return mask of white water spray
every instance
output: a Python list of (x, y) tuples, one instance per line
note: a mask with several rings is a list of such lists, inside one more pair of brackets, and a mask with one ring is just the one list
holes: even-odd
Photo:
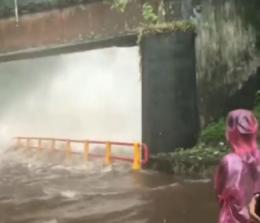
[(133, 48), (111, 48), (67, 55), (22, 61), (5, 63), (0, 65), (0, 101), (2, 105), (0, 112), (0, 136), (1, 140), (21, 135), (28, 136), (41, 136), (82, 139), (125, 141), (141, 141), (141, 83), (139, 79), (139, 58), (137, 46)]

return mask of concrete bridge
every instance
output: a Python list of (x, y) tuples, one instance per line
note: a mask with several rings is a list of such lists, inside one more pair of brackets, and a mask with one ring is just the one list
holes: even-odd
[[(137, 29), (143, 21), (143, 7), (144, 1), (140, 0), (131, 0), (127, 5), (124, 12), (112, 7), (112, 0), (64, 0), (60, 1), (46, 0), (18, 0), (17, 13), (15, 13), (15, 6), (12, 0), (4, 0), (0, 5), (0, 61), (12, 60), (31, 57), (42, 56), (93, 49), (112, 46), (127, 46), (136, 45), (137, 35)], [(149, 3), (157, 13), (160, 6), (164, 5), (164, 13), (162, 16), (164, 20), (187, 17), (187, 8), (185, 5), (187, 1), (171, 0), (149, 0)], [(185, 8), (185, 12), (181, 12), (183, 8)]]
[[(82, 0), (80, 4), (75, 4), (56, 7), (38, 8), (20, 5), (15, 15), (15, 10), (3, 13), (0, 22), (0, 62), (60, 54), (114, 46), (132, 46), (137, 44), (138, 28), (143, 21), (143, 0), (131, 0), (123, 13), (100, 0)], [(144, 38), (140, 44), (142, 61), (142, 129), (143, 141), (148, 144), (152, 152), (171, 151), (178, 147), (188, 147), (195, 144), (198, 132), (198, 117), (196, 91), (194, 36), (192, 32), (185, 33), (178, 32), (176, 33), (168, 33)], [(174, 16), (181, 17), (178, 13), (181, 8), (180, 1), (174, 0), (151, 0), (150, 3), (156, 11), (162, 3), (166, 5), (165, 12), (163, 16), (165, 20), (172, 19), (171, 9), (174, 5), (179, 10), (175, 11)], [(36, 0), (41, 2), (44, 0)]]
[[(0, 61), (16, 60), (17, 59), (51, 55), (106, 47), (113, 46), (129, 46), (136, 45), (137, 35), (137, 28), (143, 20), (142, 11), (142, 1), (136, 0), (130, 2), (123, 13), (116, 9), (112, 9), (111, 4), (102, 2), (102, 0), (88, 1), (83, 4), (70, 5), (67, 7), (61, 8), (37, 9), (33, 9), (25, 14), (22, 14), (23, 8), (30, 7), (21, 5), (20, 13), (17, 18), (13, 13), (6, 17), (0, 18)], [(150, 1), (156, 9), (160, 1)]]

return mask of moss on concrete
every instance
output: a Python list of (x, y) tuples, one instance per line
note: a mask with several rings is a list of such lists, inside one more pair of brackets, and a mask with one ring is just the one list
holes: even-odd
[(165, 33), (182, 32), (193, 32), (195, 31), (195, 27), (191, 22), (182, 20), (184, 21), (177, 21), (160, 23), (152, 24), (144, 24), (144, 23), (139, 26), (137, 32), (138, 33), (137, 44), (140, 44), (144, 36), (161, 34)]
[(182, 32), (193, 31), (195, 30), (195, 26), (189, 21), (184, 21), (184, 20), (182, 21), (178, 21), (168, 22), (153, 24), (141, 24), (139, 32), (141, 32), (143, 35), (160, 33), (175, 32)]

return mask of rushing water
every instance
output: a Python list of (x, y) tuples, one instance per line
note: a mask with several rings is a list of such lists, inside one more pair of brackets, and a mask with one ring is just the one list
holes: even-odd
[(131, 171), (131, 165), (122, 163), (113, 163), (113, 167), (103, 167), (103, 160), (84, 161), (82, 156), (73, 156), (72, 160), (67, 160), (62, 153), (44, 151), (38, 152), (27, 150), (9, 150), (3, 153), (5, 146), (1, 146), (2, 142), (18, 135), (25, 136), (31, 136), (69, 138), (97, 140), (107, 140), (135, 142), (141, 140), (141, 88), (138, 47), (131, 48), (110, 48), (76, 54), (1, 64), (0, 69), (0, 101), (1, 105), (0, 114), (0, 173), (0, 223), (86, 223), (186, 223), (197, 222), (204, 223), (215, 222), (217, 209), (212, 185), (210, 181), (193, 181), (176, 179), (172, 176), (145, 170), (137, 173)]
[(101, 160), (86, 162), (82, 161), (82, 157), (74, 157), (70, 160), (66, 160), (62, 153), (48, 152), (38, 152), (26, 150), (11, 151), (1, 154), (0, 175), (0, 222), (49, 223), (79, 223), (83, 222), (94, 223), (140, 223), (144, 222), (151, 223), (165, 223), (172, 222), (181, 223), (198, 222), (202, 223), (215, 222), (217, 209), (211, 182), (207, 180), (176, 180), (173, 176), (144, 170), (138, 173), (133, 173), (128, 165), (121, 163), (114, 163), (112, 168), (104, 167)]

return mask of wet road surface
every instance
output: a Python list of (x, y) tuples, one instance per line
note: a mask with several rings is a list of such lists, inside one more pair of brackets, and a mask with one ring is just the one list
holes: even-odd
[(67, 160), (59, 153), (23, 151), (8, 151), (0, 155), (0, 222), (29, 223), (148, 223), (207, 223), (216, 222), (217, 208), (213, 187), (210, 180), (200, 180), (176, 179), (172, 176), (145, 170), (138, 173), (133, 173), (128, 164), (117, 163), (110, 167), (104, 167), (101, 161), (84, 162), (80, 157), (75, 157), (71, 160)]

